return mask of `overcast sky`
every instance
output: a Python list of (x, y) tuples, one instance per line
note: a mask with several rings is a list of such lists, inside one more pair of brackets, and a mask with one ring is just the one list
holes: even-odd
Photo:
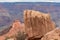
[(60, 0), (0, 0), (0, 2), (60, 2)]

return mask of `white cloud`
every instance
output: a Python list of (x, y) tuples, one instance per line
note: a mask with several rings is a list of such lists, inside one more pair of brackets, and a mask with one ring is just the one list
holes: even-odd
[(0, 2), (60, 2), (60, 0), (0, 0)]
[(18, 0), (0, 0), (0, 2), (16, 2), (20, 0)]

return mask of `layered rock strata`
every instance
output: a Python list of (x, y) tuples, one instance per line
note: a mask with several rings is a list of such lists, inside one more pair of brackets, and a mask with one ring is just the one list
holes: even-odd
[(48, 32), (54, 29), (55, 29), (55, 24), (51, 19), (49, 14), (43, 13), (38, 11), (30, 10), (25, 10), (24, 13), (24, 21), (26, 33), (28, 34), (28, 37), (32, 37), (36, 38), (40, 37), (39, 38), (41, 37)]

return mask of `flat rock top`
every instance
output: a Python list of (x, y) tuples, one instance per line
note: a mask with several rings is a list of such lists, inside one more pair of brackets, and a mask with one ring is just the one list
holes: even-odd
[(24, 21), (26, 33), (27, 33), (29, 37), (40, 37), (47, 33), (48, 32), (54, 29), (55, 29), (55, 25), (53, 21), (51, 19), (49, 14), (37, 11), (33, 10), (25, 10), (24, 13)]
[(26, 14), (29, 15), (31, 14), (32, 17), (38, 16), (39, 17), (43, 17), (41, 16), (48, 17), (49, 19), (50, 15), (49, 14), (37, 11), (33, 10), (25, 10), (24, 13), (25, 16)]

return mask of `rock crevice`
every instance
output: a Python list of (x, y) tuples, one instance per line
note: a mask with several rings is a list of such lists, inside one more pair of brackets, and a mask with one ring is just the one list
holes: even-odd
[(47, 33), (48, 32), (54, 29), (55, 29), (55, 23), (51, 20), (50, 15), (45, 13), (45, 14), (41, 12), (32, 10), (25, 10), (24, 13), (24, 21), (26, 33), (28, 34), (28, 37), (40, 37)]

